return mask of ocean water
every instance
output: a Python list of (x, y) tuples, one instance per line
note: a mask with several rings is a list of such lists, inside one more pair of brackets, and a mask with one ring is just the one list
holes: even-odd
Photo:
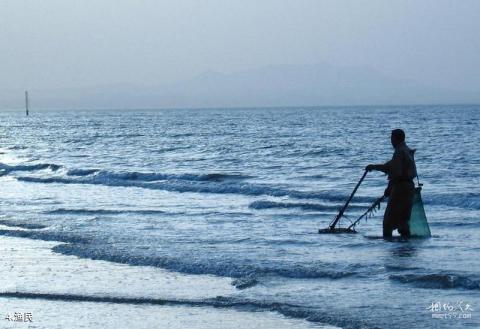
[[(236, 293), (202, 299), (195, 293), (183, 295), (182, 300), (210, 307), (236, 308), (240, 305), (250, 311), (276, 311), (286, 316), (347, 328), (391, 328), (398, 324), (413, 328), (459, 328), (480, 326), (480, 231), (480, 106), (453, 106), (431, 106), (149, 110), (121, 111), (39, 111), (26, 118), (21, 112), (8, 111), (0, 113), (0, 181), (0, 224), (12, 229), (0, 229), (0, 234), (24, 238), (64, 242), (52, 248), (57, 253), (136, 267), (145, 266), (190, 275), (208, 275), (231, 279)], [(406, 130), (408, 146), (417, 149), (416, 158), (427, 216), (433, 236), (429, 239), (387, 242), (381, 238), (383, 206), (373, 218), (360, 222), (354, 235), (318, 235), (318, 229), (327, 227), (361, 176), (366, 164), (386, 162), (393, 155), (388, 135), (393, 127)], [(369, 173), (341, 222), (344, 226), (359, 215), (376, 198), (382, 195), (387, 180), (382, 173)], [(432, 317), (432, 313), (457, 313), (442, 319)], [(447, 304), (456, 309), (436, 310), (431, 306)], [(113, 299), (121, 288), (104, 294)]]

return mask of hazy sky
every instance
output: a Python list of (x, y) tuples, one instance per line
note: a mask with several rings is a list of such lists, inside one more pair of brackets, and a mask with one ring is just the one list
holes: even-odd
[(307, 64), (324, 62), (340, 66), (358, 66), (376, 69), (389, 76), (407, 79), (437, 87), (480, 91), (480, 1), (404, 0), (363, 1), (281, 0), (174, 0), (170, 1), (124, 0), (18, 0), (0, 1), (0, 90), (72, 88), (114, 84), (157, 85), (188, 79), (206, 71), (235, 72), (269, 65), (290, 64)]

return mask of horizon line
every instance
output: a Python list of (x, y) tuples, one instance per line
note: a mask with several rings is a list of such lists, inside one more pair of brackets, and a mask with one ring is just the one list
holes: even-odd
[[(47, 111), (51, 110), (66, 111), (116, 111), (144, 111), (151, 110), (149, 111), (160, 110), (230, 110), (253, 109), (285, 109), (308, 108), (342, 108), (365, 107), (413, 107), (417, 106), (421, 107), (432, 106), (480, 106), (480, 103), (465, 103), (459, 102), (457, 103), (429, 103), (379, 104), (359, 104), (337, 105), (288, 105), (248, 106), (206, 106), (202, 107), (190, 106), (153, 107), (128, 107), (124, 108), (116, 107), (94, 107), (90, 108), (84, 107), (73, 108), (61, 107), (48, 107), (30, 108), (30, 111)], [(6, 111), (10, 112), (17, 111), (25, 111), (25, 107), (21, 108), (6, 108), (0, 109), (0, 111)]]

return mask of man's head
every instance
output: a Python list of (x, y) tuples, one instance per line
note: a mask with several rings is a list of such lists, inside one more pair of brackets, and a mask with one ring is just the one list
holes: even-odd
[(391, 133), (391, 141), (392, 145), (394, 148), (405, 141), (405, 134), (403, 130), (401, 129), (393, 129)]

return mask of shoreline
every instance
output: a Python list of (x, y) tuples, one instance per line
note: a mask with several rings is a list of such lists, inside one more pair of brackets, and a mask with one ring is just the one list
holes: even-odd
[[(2, 327), (22, 326), (36, 328), (120, 328), (124, 327), (147, 328), (163, 327), (180, 328), (335, 328), (305, 320), (288, 317), (271, 310), (251, 310), (240, 307), (209, 304), (209, 300), (226, 299), (237, 291), (231, 284), (231, 279), (204, 275), (185, 275), (151, 267), (132, 266), (57, 254), (50, 249), (62, 243), (7, 236), (0, 236), (0, 246), (2, 254), (0, 304)], [(31, 314), (32, 322), (13, 321), (15, 313), (22, 315)]]

